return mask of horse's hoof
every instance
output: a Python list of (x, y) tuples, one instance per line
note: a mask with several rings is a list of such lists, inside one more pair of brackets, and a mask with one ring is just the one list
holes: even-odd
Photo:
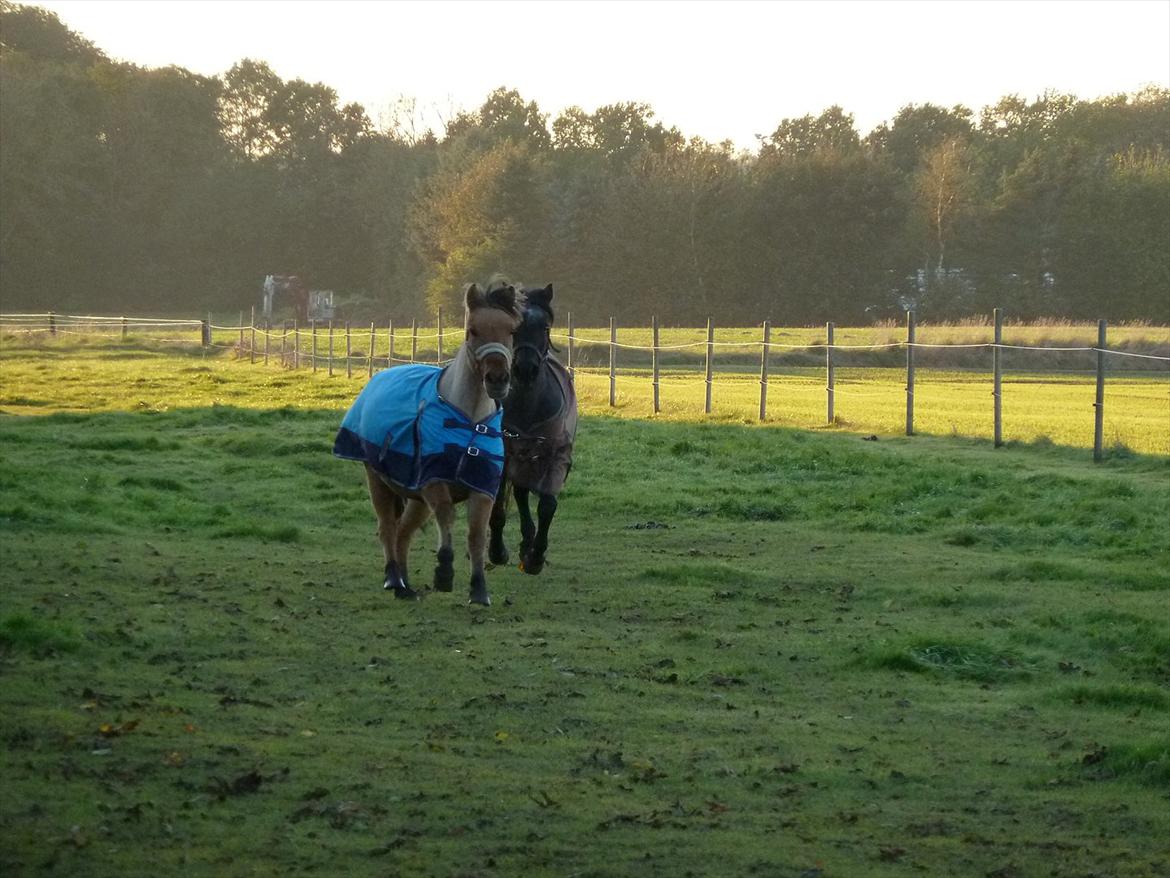
[(530, 555), (523, 558), (519, 567), (520, 571), (530, 575), (539, 575), (542, 571), (545, 565), (545, 560), (543, 557), (537, 558)]
[(434, 575), (433, 586), (436, 591), (443, 592), (449, 592), (453, 591), (454, 575), (453, 571), (444, 572), (437, 568)]
[(408, 586), (401, 584), (391, 585), (387, 582), (385, 588), (393, 593), (394, 597), (401, 600), (419, 600), (419, 594)]
[(482, 573), (474, 573), (471, 578), (469, 589), (469, 604), (476, 604), (484, 606), (490, 606), (490, 599), (486, 580)]
[(506, 565), (510, 559), (510, 554), (505, 546), (497, 547), (489, 547), (489, 561), (495, 565)]

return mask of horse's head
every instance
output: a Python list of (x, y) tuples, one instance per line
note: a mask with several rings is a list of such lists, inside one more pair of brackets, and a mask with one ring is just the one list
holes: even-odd
[(515, 286), (505, 282), (493, 281), (484, 292), (477, 284), (471, 284), (466, 290), (466, 343), (475, 369), (488, 395), (495, 400), (503, 400), (509, 392), (512, 360), (512, 336), (521, 319)]
[(554, 319), (552, 307), (553, 290), (552, 283), (543, 288), (524, 290), (525, 301), (520, 322), (513, 335), (513, 344), (515, 355), (513, 374), (517, 382), (522, 385), (531, 385), (538, 378), (543, 361), (548, 355), (551, 345), (550, 334)]

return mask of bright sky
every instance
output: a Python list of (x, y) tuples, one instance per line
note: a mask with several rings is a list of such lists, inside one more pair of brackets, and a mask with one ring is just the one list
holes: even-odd
[(48, 0), (38, 3), (114, 58), (152, 67), (174, 64), (202, 74), (222, 74), (243, 57), (266, 61), (283, 79), (300, 78), (333, 86), (343, 102), (359, 101), (377, 124), (400, 95), (415, 98), (425, 125), (436, 129), (458, 109), (475, 109), (495, 86), (514, 88), (552, 117), (573, 104), (590, 111), (610, 102), (638, 101), (650, 104), (661, 121), (690, 135), (755, 149), (755, 135), (771, 133), (782, 119), (818, 113), (835, 103), (852, 113), (863, 136), (909, 103), (964, 104), (976, 111), (1010, 93), (1032, 99), (1049, 88), (1090, 99), (1156, 84), (1170, 88), (1170, 0), (1014, 0), (768, 2), (659, 0), (652, 2), (449, 0), (442, 2), (317, 2), (313, 0), (153, 0)]

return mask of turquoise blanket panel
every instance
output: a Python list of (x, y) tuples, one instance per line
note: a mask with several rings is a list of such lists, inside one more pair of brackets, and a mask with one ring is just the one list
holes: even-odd
[(414, 363), (379, 372), (369, 380), (344, 417), (333, 448), (336, 456), (368, 463), (389, 481), (413, 492), (433, 481), (452, 482), (494, 497), (498, 489), (503, 466), (502, 408), (477, 424), (438, 393), (442, 367)]

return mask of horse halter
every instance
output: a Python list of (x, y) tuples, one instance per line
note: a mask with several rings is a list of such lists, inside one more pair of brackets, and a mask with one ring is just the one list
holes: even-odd
[(481, 363), (489, 355), (494, 353), (502, 355), (505, 358), (507, 370), (511, 369), (513, 353), (512, 348), (500, 342), (487, 342), (474, 349), (473, 354), (476, 361)]
[(538, 360), (543, 361), (548, 355), (548, 349), (541, 350), (539, 346), (533, 343), (527, 342), (514, 345), (513, 350), (516, 354), (523, 350), (529, 350), (535, 353)]

